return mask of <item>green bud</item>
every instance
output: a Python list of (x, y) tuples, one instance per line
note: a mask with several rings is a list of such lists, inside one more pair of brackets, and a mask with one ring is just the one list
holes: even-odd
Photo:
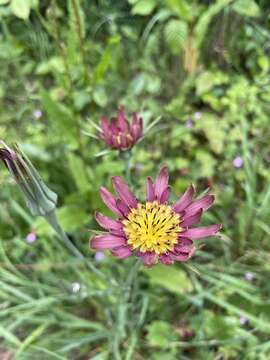
[(1, 141), (3, 148), (0, 148), (0, 158), (6, 166), (22, 192), (26, 201), (27, 205), (33, 216), (45, 216), (55, 210), (57, 202), (57, 194), (50, 190), (45, 184), (37, 171), (31, 162), (16, 144), (15, 149), (9, 148), (5, 143)]

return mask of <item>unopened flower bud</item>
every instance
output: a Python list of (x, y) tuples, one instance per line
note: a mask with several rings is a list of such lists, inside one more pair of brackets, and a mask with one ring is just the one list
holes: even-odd
[(6, 166), (22, 192), (29, 208), (33, 216), (45, 216), (55, 210), (57, 202), (57, 194), (50, 190), (44, 183), (39, 174), (25, 154), (24, 155), (17, 145), (14, 149), (9, 148), (5, 143), (1, 141), (3, 146), (0, 150), (0, 158)]

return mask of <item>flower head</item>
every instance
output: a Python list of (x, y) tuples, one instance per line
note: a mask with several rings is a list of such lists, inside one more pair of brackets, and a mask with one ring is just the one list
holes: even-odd
[(36, 241), (37, 237), (37, 235), (35, 231), (31, 231), (31, 232), (27, 234), (26, 239), (26, 241), (30, 244)]
[(243, 164), (243, 161), (241, 157), (239, 156), (237, 156), (233, 161), (233, 166), (236, 168), (241, 168)]
[(239, 319), (239, 321), (241, 325), (245, 325), (246, 324), (248, 320), (245, 316), (241, 315)]
[(100, 213), (96, 213), (96, 219), (100, 226), (107, 230), (106, 234), (94, 236), (91, 241), (90, 245), (93, 249), (100, 250), (109, 249), (116, 258), (124, 258), (134, 255), (141, 257), (145, 265), (149, 266), (159, 261), (164, 264), (168, 265), (176, 261), (186, 261), (191, 258), (196, 249), (193, 240), (214, 235), (220, 229), (220, 225), (212, 225), (204, 227), (191, 228), (200, 220), (202, 215), (213, 203), (214, 199), (214, 195), (207, 195), (197, 200), (193, 200), (195, 189), (191, 184), (183, 195), (173, 204), (169, 205), (170, 188), (168, 184), (169, 178), (167, 168), (163, 167), (160, 171), (155, 182), (148, 176), (146, 183), (146, 190), (147, 194), (145, 203), (140, 203), (131, 191), (126, 183), (119, 177), (112, 177), (112, 183), (118, 197), (114, 197), (106, 188), (101, 187), (100, 192), (102, 200), (107, 206), (111, 210), (117, 215), (117, 219), (113, 219)]
[(118, 118), (112, 118), (110, 123), (106, 117), (102, 117), (100, 121), (101, 131), (99, 135), (105, 142), (110, 148), (119, 150), (123, 151), (131, 149), (137, 142), (142, 136), (143, 128), (143, 121), (141, 117), (139, 119), (136, 113), (133, 113), (133, 119), (131, 124), (126, 118), (123, 110), (118, 110)]
[(35, 111), (34, 109), (33, 116), (37, 119), (41, 118), (43, 114), (42, 110), (38, 109), (36, 109)]
[(249, 272), (246, 272), (244, 278), (245, 276), (245, 280), (250, 281), (251, 281), (255, 278), (254, 277), (253, 273)]
[(57, 201), (57, 195), (45, 185), (37, 171), (32, 164), (22, 152), (16, 146), (15, 150), (10, 148), (3, 142), (1, 142), (3, 146), (0, 150), (0, 160), (2, 160), (15, 180), (24, 195), (27, 204), (33, 216), (44, 216), (50, 213), (55, 209)]

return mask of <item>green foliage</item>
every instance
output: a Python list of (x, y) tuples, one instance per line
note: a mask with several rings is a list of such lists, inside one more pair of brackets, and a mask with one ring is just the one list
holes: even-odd
[(164, 30), (165, 32), (165, 40), (173, 54), (177, 54), (180, 53), (187, 38), (188, 32), (187, 24), (183, 21), (179, 20), (170, 20), (167, 24)]
[(133, 2), (132, 13), (132, 14), (137, 15), (141, 15), (145, 16), (151, 14), (154, 9), (156, 5), (156, 1), (154, 0), (137, 0)]
[[(44, 1), (0, 0), (0, 138), (8, 142), (18, 142), (39, 171), (46, 184), (59, 195), (58, 220), (75, 246), (99, 268), (104, 277), (98, 277), (86, 268), (85, 264), (71, 255), (42, 218), (33, 218), (29, 213), (15, 184), (11, 182), (4, 167), (0, 168), (0, 335), (1, 339), (0, 358), (81, 360), (134, 359), (168, 360), (187, 359), (266, 360), (270, 358), (269, 325), (270, 318), (269, 287), (270, 218), (269, 71), (269, 1), (239, 0), (192, 1), (182, 0), (134, 0), (122, 1), (52, 0)], [(119, 261), (106, 252), (103, 262), (97, 262), (88, 245), (90, 236), (101, 231), (94, 220), (94, 211), (102, 211), (111, 216), (101, 201), (98, 191), (101, 185), (110, 187), (110, 176), (123, 175), (123, 165), (116, 152), (109, 151), (96, 135), (98, 122), (101, 116), (114, 117), (119, 106), (124, 106), (130, 118), (134, 110), (142, 114), (146, 127), (159, 118), (143, 140), (132, 151), (131, 184), (140, 200), (145, 196), (145, 176), (155, 176), (162, 164), (169, 164), (172, 192), (177, 197), (192, 181), (200, 194), (210, 187), (216, 198), (216, 204), (204, 219), (204, 226), (214, 221), (223, 223), (222, 236), (196, 243), (198, 249), (194, 258), (186, 264), (145, 268), (136, 276), (131, 259)], [(37, 235), (37, 240), (31, 244), (24, 239), (33, 230)], [(239, 155), (244, 163), (238, 169), (233, 162)], [(245, 279), (245, 272), (252, 272), (252, 282)], [(41, 116), (35, 116), (35, 110), (42, 110)]]
[(167, 268), (161, 265), (157, 265), (150, 270), (145, 271), (149, 277), (151, 283), (155, 286), (155, 285), (160, 286), (165, 289), (178, 294), (183, 291), (192, 291), (193, 287), (185, 272), (179, 269), (171, 267)]
[(30, 0), (11, 0), (10, 8), (13, 14), (19, 18), (24, 19), (24, 20), (28, 19), (30, 12), (31, 4)]
[(176, 334), (173, 333), (173, 330), (169, 324), (163, 321), (153, 321), (147, 328), (148, 331), (147, 338), (148, 341), (151, 346), (155, 346), (164, 349), (168, 348), (173, 341), (176, 340)]

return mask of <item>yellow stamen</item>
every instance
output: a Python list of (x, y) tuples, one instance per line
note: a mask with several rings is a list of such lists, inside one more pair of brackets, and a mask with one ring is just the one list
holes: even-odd
[(156, 201), (152, 202), (148, 202), (145, 204), (138, 204), (138, 207), (130, 212), (127, 219), (123, 221), (123, 228), (128, 240), (128, 244), (132, 246), (132, 248), (144, 252), (150, 251), (159, 254), (163, 254), (174, 249), (173, 248), (178, 241), (178, 236), (181, 230), (180, 223), (180, 217), (168, 205), (160, 204)]

